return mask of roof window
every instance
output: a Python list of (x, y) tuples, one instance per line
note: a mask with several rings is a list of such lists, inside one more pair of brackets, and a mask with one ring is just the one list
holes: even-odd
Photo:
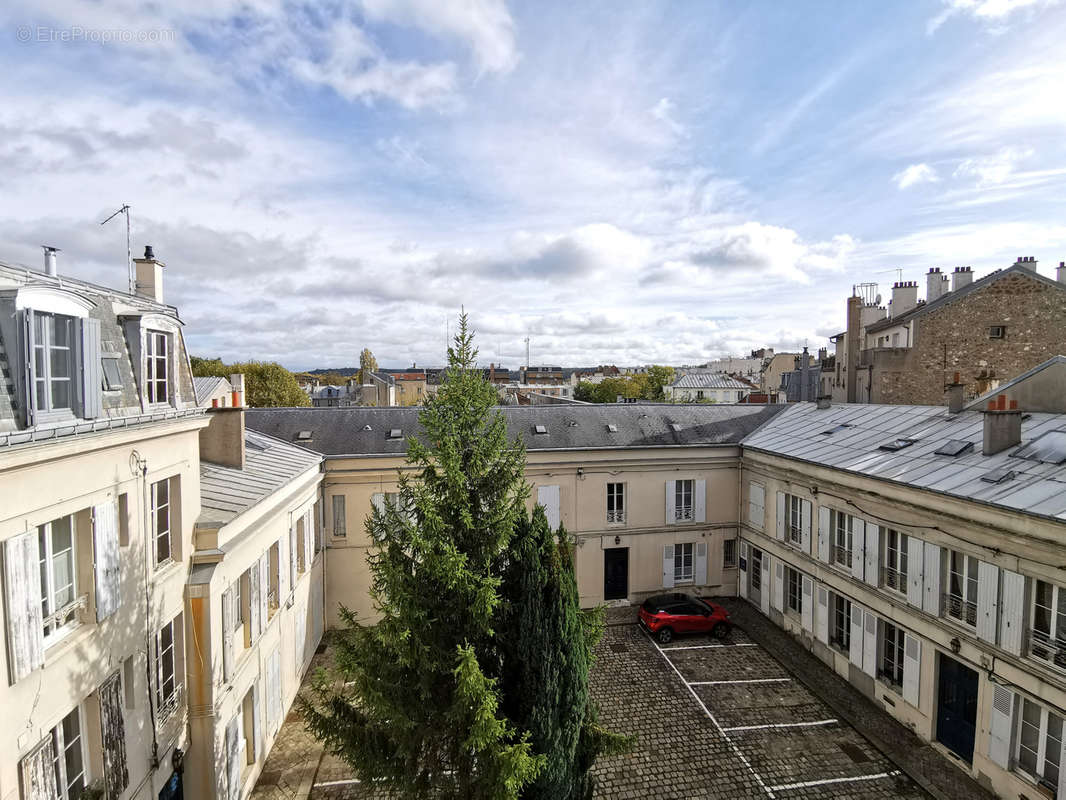
[(991, 471), (981, 476), (981, 480), (989, 483), (998, 484), (1002, 483), (1011, 479), (1015, 476), (1015, 472), (1006, 466), (1002, 466)]
[(898, 451), (910, 446), (916, 441), (915, 439), (905, 438), (898, 438), (884, 444), (880, 445), (879, 449), (889, 451)]
[(608, 432), (613, 433), (617, 433), (618, 431), (617, 425), (613, 424), (607, 424), (607, 428)]
[(963, 454), (972, 451), (974, 444), (970, 441), (954, 439), (949, 439), (935, 451), (935, 454), (955, 457)]
[(312, 439), (312, 430), (302, 430), (297, 433), (296, 439), (299, 441), (308, 441)]
[(853, 427), (852, 423), (842, 423), (830, 429), (820, 432), (824, 435), (830, 435), (848, 428)]
[(1023, 445), (1012, 453), (1012, 457), (1020, 458), (1057, 465), (1066, 463), (1066, 430), (1053, 430)]
[(679, 432), (682, 430), (682, 426), (678, 423), (670, 423), (670, 428), (675, 432)]
[(548, 433), (547, 426), (540, 424), (534, 426), (534, 433), (538, 435), (544, 435)]
[(389, 433), (389, 439), (398, 439), (402, 438), (402, 429), (391, 429)]

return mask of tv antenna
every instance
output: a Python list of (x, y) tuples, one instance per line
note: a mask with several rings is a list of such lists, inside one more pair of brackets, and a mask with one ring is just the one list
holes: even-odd
[(125, 214), (126, 220), (127, 257), (129, 294), (133, 295), (136, 291), (136, 285), (132, 259), (131, 242), (131, 230), (130, 207), (128, 204), (123, 204), (120, 208), (99, 224), (102, 226), (120, 214)]

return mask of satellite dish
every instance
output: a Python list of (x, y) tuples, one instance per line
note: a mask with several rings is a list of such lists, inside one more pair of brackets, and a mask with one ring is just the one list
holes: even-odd
[(875, 298), (874, 305), (879, 306), (880, 306), (882, 301), (882, 297), (881, 294), (877, 294)]

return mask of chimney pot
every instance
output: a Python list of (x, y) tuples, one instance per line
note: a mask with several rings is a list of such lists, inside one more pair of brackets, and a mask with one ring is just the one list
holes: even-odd
[(152, 245), (146, 245), (144, 252), (144, 259), (149, 260), (154, 259), (154, 253)]
[(45, 274), (53, 277), (57, 276), (57, 263), (56, 254), (61, 250), (52, 246), (42, 245), (44, 253), (44, 268)]
[(149, 244), (145, 249), (145, 254), (143, 258), (133, 258), (136, 274), (136, 294), (159, 303), (163, 303), (163, 269), (165, 265), (154, 257), (152, 248)]

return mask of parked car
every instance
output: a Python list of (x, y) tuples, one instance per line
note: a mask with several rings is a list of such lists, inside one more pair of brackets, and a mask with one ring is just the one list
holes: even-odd
[(716, 638), (721, 639), (728, 635), (732, 626), (729, 620), (729, 613), (720, 605), (679, 593), (671, 593), (650, 597), (642, 603), (638, 615), (640, 625), (654, 637), (661, 644), (669, 643), (676, 635), (694, 633), (707, 633)]

